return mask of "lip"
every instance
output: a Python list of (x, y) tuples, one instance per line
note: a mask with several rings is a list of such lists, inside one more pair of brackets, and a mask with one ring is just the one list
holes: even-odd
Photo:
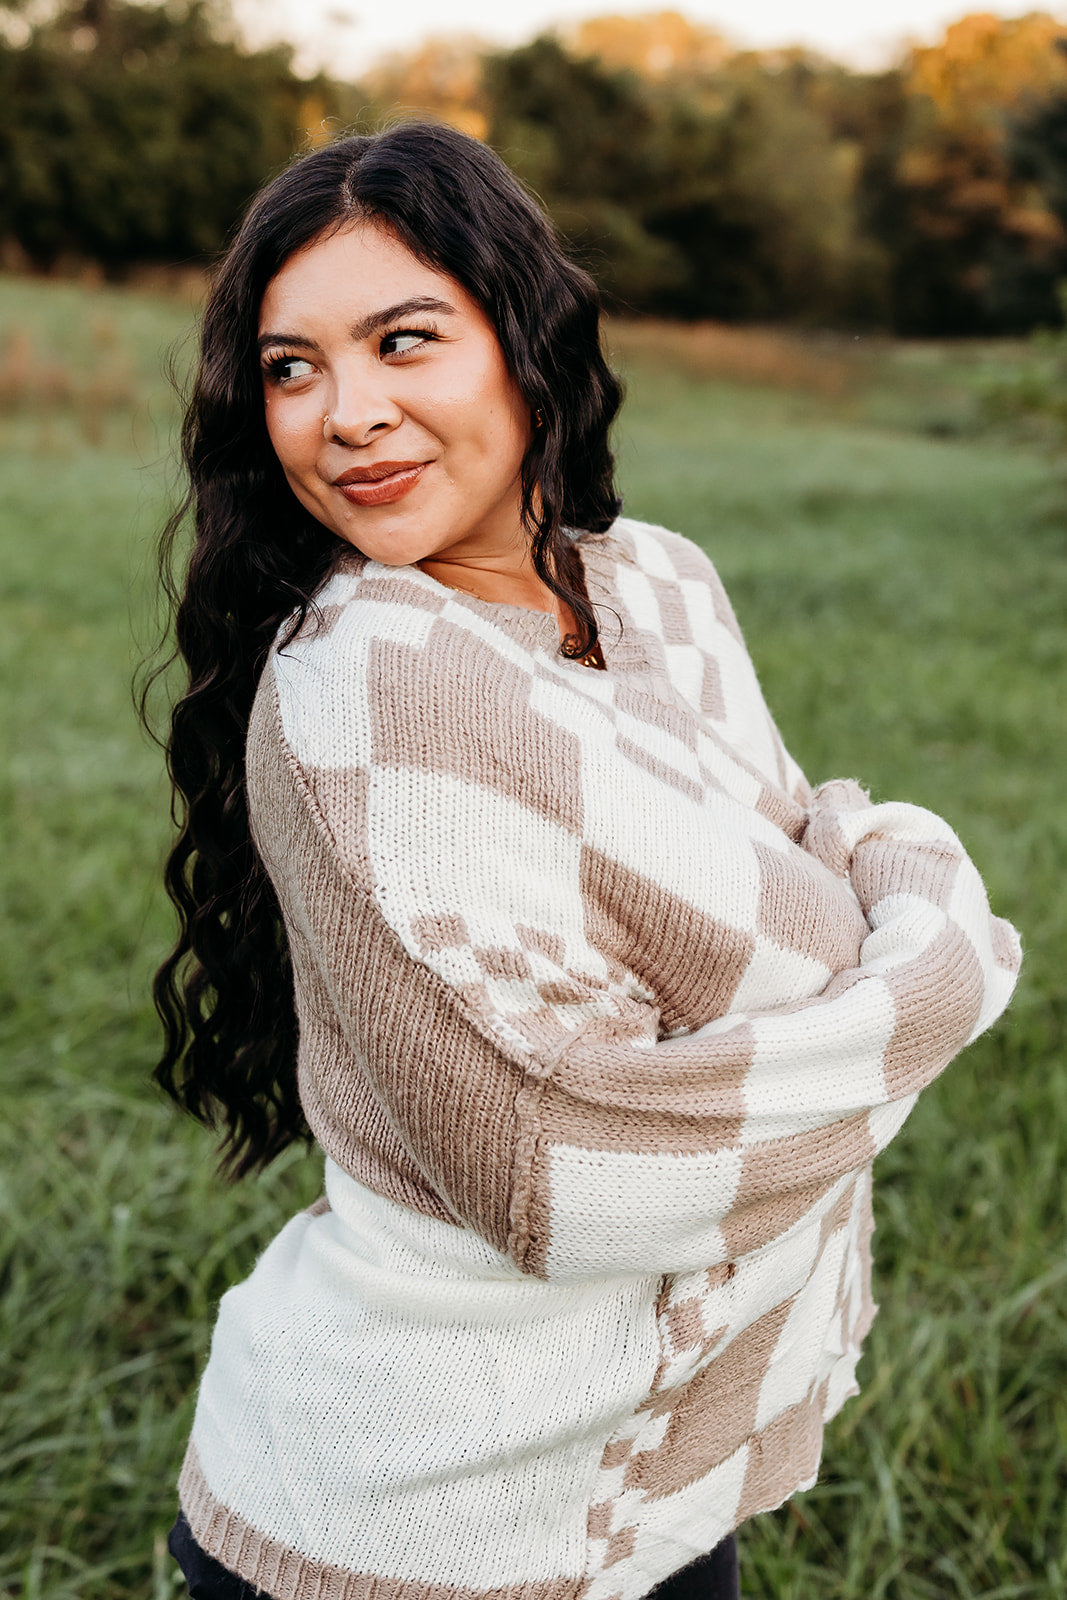
[(428, 462), (400, 462), (384, 461), (363, 467), (351, 468), (334, 480), (334, 484), (351, 504), (362, 506), (385, 504), (398, 500), (408, 493), (419, 480)]

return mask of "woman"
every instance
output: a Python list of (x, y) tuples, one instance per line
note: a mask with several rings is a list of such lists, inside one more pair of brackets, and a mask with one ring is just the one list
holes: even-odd
[(527, 196), (487, 148), (446, 128), (412, 125), (335, 143), (300, 160), (259, 195), (220, 268), (204, 319), (201, 363), (184, 439), (198, 534), (176, 620), (190, 683), (174, 714), (169, 758), (185, 821), (167, 872), (182, 934), (156, 985), (168, 1046), (157, 1077), (184, 1107), (223, 1133), (228, 1169), (247, 1174), (310, 1131), (326, 1153), (326, 1197), (287, 1225), (222, 1304), (184, 1467), (173, 1544), (195, 1595), (512, 1600), (737, 1594), (733, 1529), (815, 1480), (824, 1423), (855, 1390), (854, 1367), (869, 1320), (870, 1165), (929, 1080), (1005, 1007), (1020, 960), (1015, 930), (990, 915), (979, 877), (948, 826), (911, 805), (873, 805), (853, 783), (810, 789), (781, 744), (714, 568), (686, 537), (619, 517), (607, 437), (620, 392), (599, 351), (597, 295)]

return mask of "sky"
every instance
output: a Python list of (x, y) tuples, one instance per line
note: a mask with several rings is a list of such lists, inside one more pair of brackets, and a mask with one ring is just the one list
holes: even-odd
[(517, 44), (554, 25), (595, 15), (675, 9), (716, 29), (745, 48), (801, 44), (858, 67), (875, 68), (891, 60), (905, 40), (932, 41), (952, 21), (972, 10), (1011, 16), (1042, 8), (1067, 22), (1067, 7), (1030, 0), (1000, 3), (995, 0), (956, 0), (956, 4), (935, 0), (806, 0), (802, 7), (793, 0), (652, 0), (444, 0), (282, 0), (235, 0), (235, 9), (252, 43), (284, 38), (297, 45), (299, 67), (310, 70), (323, 66), (336, 76), (354, 78), (389, 51), (408, 49), (430, 35), (471, 33), (491, 43)]

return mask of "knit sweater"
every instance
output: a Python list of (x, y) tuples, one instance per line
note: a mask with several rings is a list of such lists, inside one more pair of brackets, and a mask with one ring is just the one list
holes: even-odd
[(247, 1279), (223, 1297), (179, 1489), (194, 1534), (210, 1555), (281, 1600), (635, 1600), (747, 1519), (815, 1481), (824, 1424), (856, 1390), (854, 1368), (870, 1318), (870, 1162), (901, 1127), (921, 1089), (1006, 1006), (1021, 958), (1016, 931), (991, 915), (979, 876), (950, 827), (918, 806), (872, 803), (852, 782), (831, 782), (814, 793), (782, 746), (716, 571), (695, 543), (661, 528), (626, 520), (578, 541), (607, 671), (561, 656), (556, 617), (459, 593), (412, 566), (391, 568), (348, 550), (297, 638), (268, 659), (250, 720), (246, 771), (254, 838), (277, 891), (293, 958), (302, 1105), (326, 1157), (326, 1198), (284, 1226)]

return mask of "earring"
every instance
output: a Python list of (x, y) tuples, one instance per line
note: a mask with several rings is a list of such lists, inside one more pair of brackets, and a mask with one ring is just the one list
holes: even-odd
[(535, 410), (534, 415), (534, 424), (535, 428), (539, 428), (543, 426), (544, 420), (543, 416), (540, 410)]

